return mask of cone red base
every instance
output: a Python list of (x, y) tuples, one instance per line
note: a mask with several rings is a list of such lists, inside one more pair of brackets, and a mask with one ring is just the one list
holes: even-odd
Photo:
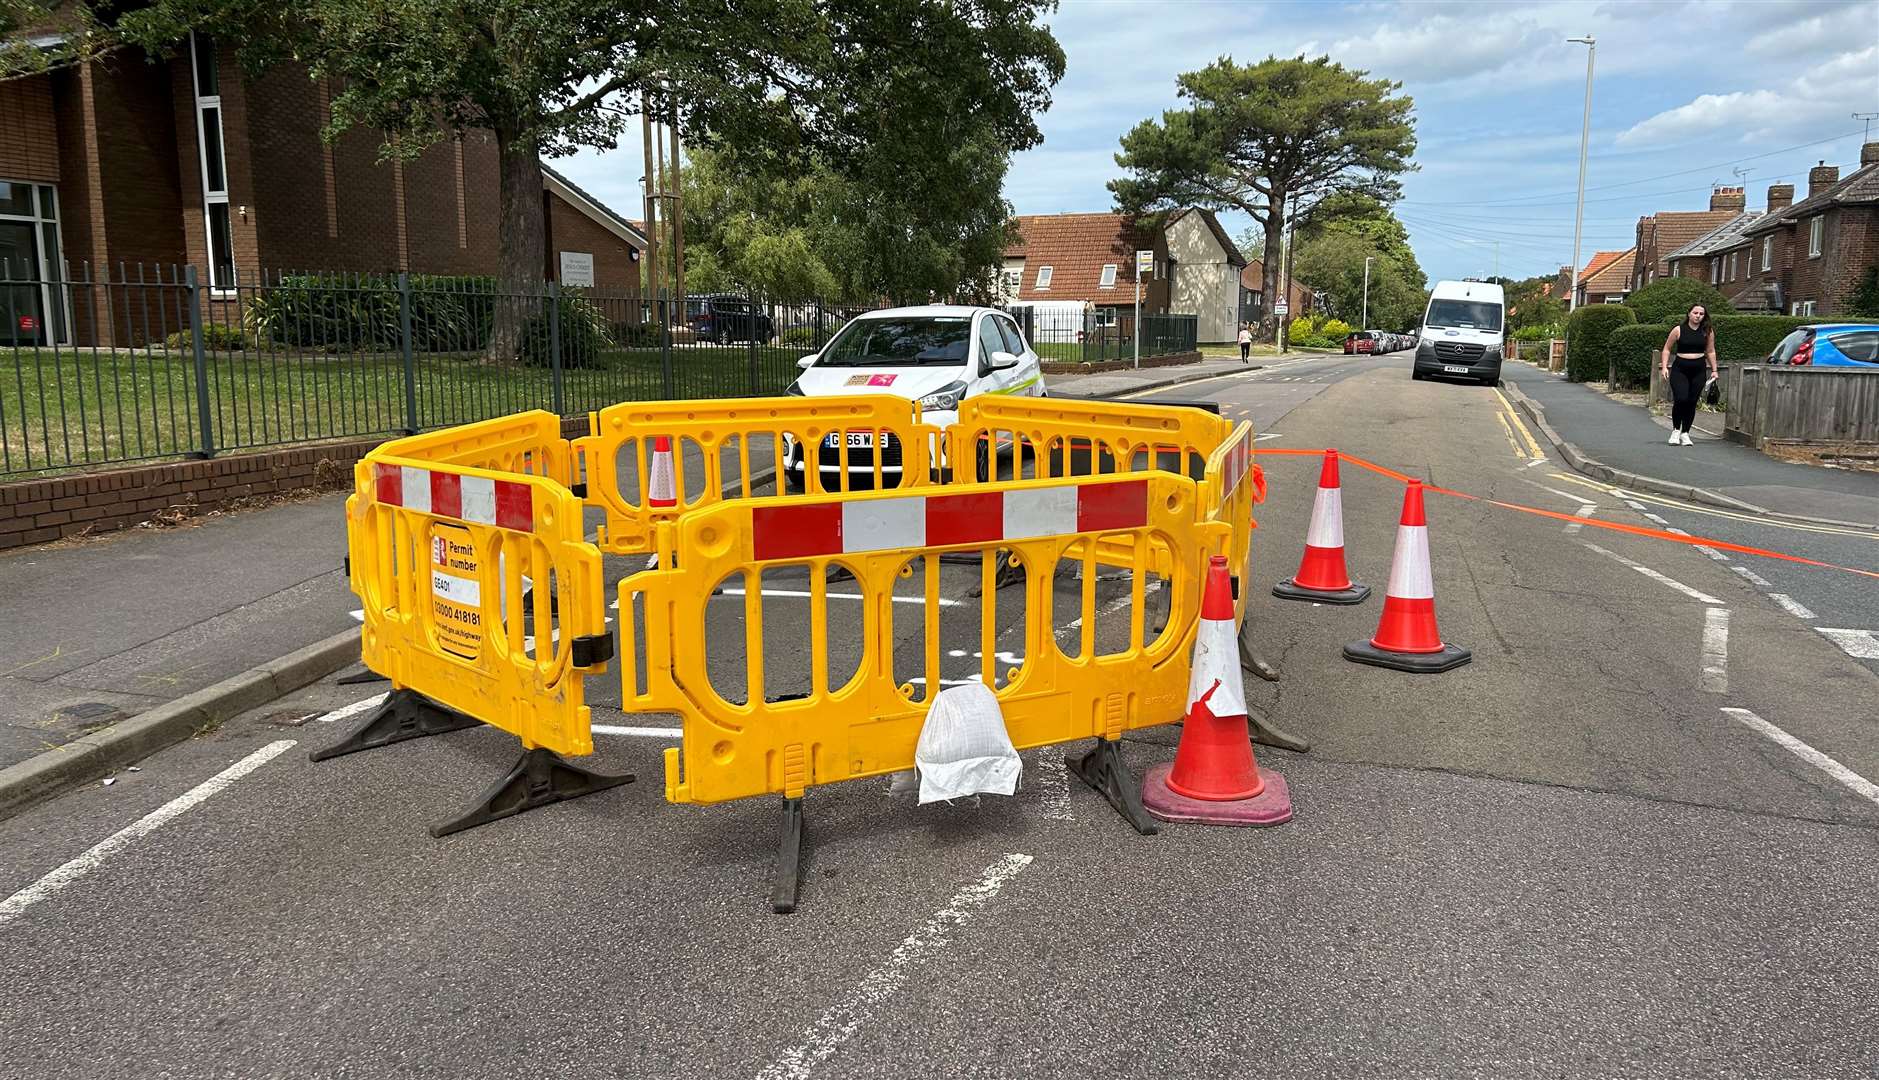
[(1199, 800), (1186, 797), (1170, 788), (1167, 781), (1174, 764), (1165, 762), (1152, 768), (1145, 777), (1142, 796), (1145, 808), (1156, 817), (1169, 821), (1245, 826), (1274, 826), (1291, 820), (1294, 812), (1288, 786), (1281, 774), (1261, 767), (1259, 774), (1264, 783), (1260, 794), (1252, 798), (1232, 801)]
[(1440, 651), (1425, 653), (1409, 653), (1389, 651), (1376, 647), (1369, 638), (1346, 644), (1343, 648), (1345, 658), (1352, 661), (1412, 673), (1436, 673), (1445, 672), (1471, 662), (1472, 654), (1469, 649), (1443, 642)]
[(1372, 589), (1366, 584), (1353, 582), (1347, 588), (1338, 590), (1318, 590), (1296, 584), (1295, 579), (1289, 579), (1275, 585), (1271, 591), (1274, 596), (1287, 599), (1341, 605), (1352, 605), (1362, 603), (1369, 595)]

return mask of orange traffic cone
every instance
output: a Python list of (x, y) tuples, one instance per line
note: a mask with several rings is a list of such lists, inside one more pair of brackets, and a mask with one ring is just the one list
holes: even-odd
[(1326, 451), (1307, 536), (1304, 554), (1295, 577), (1273, 586), (1273, 594), (1281, 598), (1347, 605), (1361, 603), (1370, 593), (1370, 586), (1350, 581), (1345, 564), (1338, 451)]
[(1471, 651), (1442, 641), (1434, 611), (1434, 594), (1421, 480), (1411, 479), (1406, 492), (1382, 614), (1376, 634), (1370, 640), (1348, 643), (1343, 650), (1346, 659), (1409, 672), (1433, 673), (1446, 671), (1471, 661)]
[(1291, 819), (1292, 807), (1288, 786), (1279, 774), (1260, 770), (1253, 756), (1242, 678), (1237, 656), (1233, 600), (1225, 556), (1211, 557), (1190, 676), (1189, 707), (1174, 762), (1152, 768), (1144, 781), (1143, 804), (1152, 814), (1165, 820), (1235, 825), (1276, 825)]
[(671, 441), (668, 435), (655, 436), (647, 491), (646, 506), (652, 509), (674, 508), (677, 504), (674, 477)]

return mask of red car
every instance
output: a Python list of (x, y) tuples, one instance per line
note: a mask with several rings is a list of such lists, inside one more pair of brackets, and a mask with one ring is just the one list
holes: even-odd
[(1353, 332), (1344, 339), (1343, 350), (1345, 354), (1362, 353), (1373, 353), (1375, 349), (1375, 340), (1366, 332)]

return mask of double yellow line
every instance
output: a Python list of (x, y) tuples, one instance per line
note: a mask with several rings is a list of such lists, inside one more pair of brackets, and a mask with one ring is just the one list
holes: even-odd
[[(1502, 412), (1496, 414), (1516, 458), (1523, 461), (1543, 460), (1546, 455), (1511, 403), (1499, 389), (1495, 387), (1494, 392), (1502, 407)], [(1515, 436), (1516, 430), (1524, 441), (1525, 447)]]

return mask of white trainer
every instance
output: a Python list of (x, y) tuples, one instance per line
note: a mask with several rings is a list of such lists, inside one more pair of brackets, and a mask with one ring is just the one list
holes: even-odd
[(1676, 446), (1680, 444), (1679, 432), (1673, 429), (1667, 441), (1668, 445)]
[(1680, 436), (1680, 441), (1682, 446), (1689, 446), (1693, 445), (1693, 441), (1687, 431), (1683, 431)]

